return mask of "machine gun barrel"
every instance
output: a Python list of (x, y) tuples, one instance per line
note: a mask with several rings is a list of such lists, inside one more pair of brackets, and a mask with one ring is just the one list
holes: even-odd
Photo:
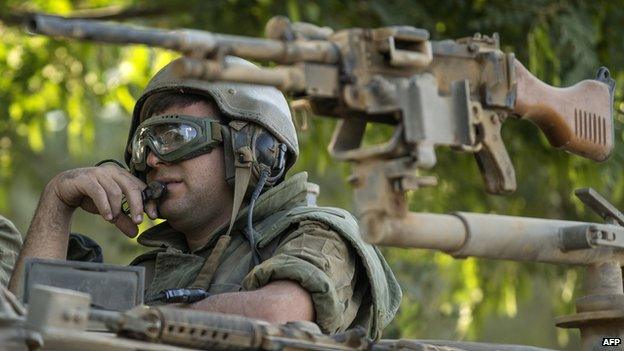
[(116, 44), (143, 44), (172, 50), (201, 57), (208, 57), (219, 53), (226, 48), (227, 54), (259, 60), (268, 60), (280, 63), (291, 63), (301, 61), (324, 63), (336, 63), (340, 60), (337, 49), (329, 42), (320, 40), (300, 42), (286, 42), (278, 40), (245, 37), (241, 36), (211, 33), (206, 31), (185, 29), (181, 30), (166, 30), (116, 24), (90, 20), (70, 19), (54, 16), (38, 14), (32, 14), (25, 23), (30, 32), (55, 37), (60, 37)]

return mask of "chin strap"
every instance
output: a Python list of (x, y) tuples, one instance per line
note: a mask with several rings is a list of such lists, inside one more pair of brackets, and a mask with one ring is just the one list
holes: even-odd
[(234, 194), (232, 211), (229, 228), (226, 235), (229, 235), (232, 229), (241, 206), (244, 200), (250, 181), (252, 173), (252, 167), (253, 159), (251, 147), (245, 146), (235, 151), (235, 177)]
[[(231, 217), (229, 226), (227, 232), (219, 238), (211, 254), (209, 255), (192, 285), (192, 287), (207, 289), (211, 282), (215, 272), (220, 264), (221, 258), (229, 243), (231, 238), (230, 234), (244, 200), (251, 177), (252, 171), (251, 169), (253, 160), (251, 147), (245, 146), (235, 151), (235, 176), (234, 197)], [(255, 252), (255, 247), (252, 246), (252, 252)], [(254, 262), (257, 260), (254, 256)]]
[[(253, 212), (255, 203), (267, 181), (271, 185), (281, 177), (284, 171), (286, 146), (278, 142), (277, 149), (270, 148), (268, 144), (262, 146), (260, 152), (271, 152), (276, 159), (277, 165), (266, 165), (255, 161), (254, 152), (251, 145), (258, 142), (258, 138), (263, 138), (262, 134), (251, 133), (242, 129), (247, 126), (247, 122), (233, 121), (228, 125), (234, 132), (230, 136), (230, 142), (224, 142), (226, 158), (233, 159), (234, 172), (234, 192), (231, 216), (227, 232), (219, 238), (213, 250), (206, 260), (191, 287), (207, 289), (211, 282), (215, 273), (221, 262), (221, 258), (231, 239), (231, 233), (248, 191), (254, 169), (254, 161), (258, 164), (259, 169), (258, 180), (254, 190), (251, 194), (248, 208), (246, 236), (251, 248), (253, 267), (259, 264), (260, 256), (256, 247), (253, 226)], [(280, 170), (277, 175), (271, 177), (272, 168), (277, 166)], [(262, 144), (267, 142), (266, 138), (258, 143)], [(227, 144), (232, 145), (229, 149)]]

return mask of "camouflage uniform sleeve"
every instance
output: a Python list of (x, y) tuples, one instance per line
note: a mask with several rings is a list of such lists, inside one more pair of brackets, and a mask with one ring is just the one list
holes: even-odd
[(292, 280), (297, 282), (311, 294), (316, 314), (316, 322), (324, 333), (333, 333), (346, 330), (354, 319), (361, 302), (360, 294), (353, 294), (357, 276), (356, 271), (357, 257), (352, 249), (340, 236), (325, 224), (314, 221), (305, 221), (300, 223), (299, 227), (284, 238), (271, 257), (254, 268), (243, 280), (243, 287), (247, 290), (257, 289), (273, 281), (282, 280)]
[(0, 286), (7, 286), (9, 280), (20, 250), (22, 245), (22, 238), (19, 232), (12, 222), (0, 215)]

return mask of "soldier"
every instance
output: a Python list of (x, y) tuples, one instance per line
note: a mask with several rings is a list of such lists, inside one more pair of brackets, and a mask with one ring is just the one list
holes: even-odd
[[(242, 315), (277, 322), (296, 320), (315, 321), (324, 333), (336, 333), (355, 326), (364, 326), (376, 339), (393, 317), (400, 302), (400, 288), (381, 254), (373, 247), (360, 241), (356, 220), (345, 210), (306, 206), (306, 173), (300, 173), (285, 179), (285, 174), (298, 158), (297, 138), (285, 97), (275, 88), (242, 84), (214, 83), (177, 77), (174, 61), (155, 75), (135, 105), (125, 158), (130, 171), (110, 161), (99, 166), (66, 171), (54, 177), (46, 186), (30, 227), (11, 282), (11, 289), (15, 291), (25, 256), (65, 259), (72, 214), (77, 207), (102, 216), (130, 237), (135, 237), (144, 212), (152, 219), (159, 217), (168, 220), (140, 234), (138, 242), (155, 250), (138, 257), (130, 264), (146, 267), (146, 300), (150, 300), (166, 289), (195, 287), (207, 289), (210, 296), (189, 306), (197, 309)], [(166, 194), (163, 198), (143, 204), (141, 192), (153, 180), (166, 184)], [(227, 57), (228, 65), (254, 66), (241, 58)], [(127, 198), (131, 213), (128, 217), (119, 211), (123, 195)]]

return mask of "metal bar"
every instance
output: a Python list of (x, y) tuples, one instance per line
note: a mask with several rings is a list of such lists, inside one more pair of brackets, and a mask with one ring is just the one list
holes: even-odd
[(361, 216), (361, 229), (364, 239), (372, 243), (388, 246), (422, 248), (440, 250), (458, 258), (473, 257), (519, 261), (565, 264), (588, 265), (611, 261), (624, 265), (624, 250), (608, 247), (599, 247), (567, 252), (563, 252), (560, 237), (561, 229), (571, 227), (592, 224), (582, 222), (458, 212), (450, 215), (411, 212), (402, 218), (398, 218), (370, 214)]
[(265, 85), (273, 86), (283, 91), (289, 91), (300, 92), (306, 89), (304, 71), (297, 66), (291, 67), (262, 68), (256, 67), (243, 67), (237, 66), (229, 67), (225, 67), (218, 62), (207, 60), (200, 60), (189, 58), (185, 58), (176, 62), (173, 68), (178, 76), (204, 80), (217, 81), (223, 81)]
[(601, 195), (592, 188), (582, 188), (575, 190), (574, 193), (584, 204), (606, 220), (614, 220), (621, 225), (624, 225), (624, 215), (620, 211)]
[(361, 217), (361, 232), (365, 241), (375, 244), (387, 246), (420, 248), (444, 251), (454, 251), (460, 249), (466, 238), (466, 228), (460, 218), (454, 215), (410, 212), (403, 218), (384, 217), (371, 215)]
[(560, 229), (569, 227), (590, 224), (581, 222), (521, 217), (468, 213), (459, 212), (455, 214), (467, 225), (468, 238), (462, 248), (450, 254), (456, 257), (464, 257), (471, 256), (485, 258), (550, 263), (587, 265), (614, 260), (624, 264), (624, 250), (616, 250), (612, 248), (603, 247), (565, 252), (561, 251)]
[[(29, 18), (26, 23), (27, 28), (30, 32), (55, 37), (60, 37), (116, 44), (142, 44), (174, 50), (183, 50), (185, 42), (189, 41), (185, 30), (178, 31), (157, 29), (123, 25), (90, 20), (70, 19), (54, 16), (36, 14)], [(192, 36), (196, 48), (208, 52), (214, 51), (216, 44), (216, 40), (213, 34), (208, 32), (200, 32), (204, 35), (196, 34)]]

